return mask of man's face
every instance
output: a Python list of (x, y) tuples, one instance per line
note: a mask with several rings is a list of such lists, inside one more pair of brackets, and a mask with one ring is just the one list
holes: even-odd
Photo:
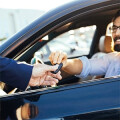
[[(118, 17), (117, 17), (113, 23), (112, 38), (113, 36), (114, 44), (114, 50), (116, 51), (120, 51), (120, 16)], [(119, 28), (118, 29), (118, 27), (119, 27)]]

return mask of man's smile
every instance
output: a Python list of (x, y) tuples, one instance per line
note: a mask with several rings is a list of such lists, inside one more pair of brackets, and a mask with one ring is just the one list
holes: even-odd
[(115, 37), (114, 42), (115, 46), (117, 44), (120, 44), (120, 37)]

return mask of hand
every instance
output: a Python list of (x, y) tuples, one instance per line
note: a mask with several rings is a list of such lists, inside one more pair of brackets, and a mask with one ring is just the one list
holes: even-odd
[(42, 64), (35, 64), (33, 68), (31, 79), (30, 78), (29, 84), (30, 86), (34, 86), (47, 85), (57, 85), (55, 84), (59, 82), (57, 81), (62, 79), (62, 78), (60, 74), (60, 72), (59, 72), (56, 74), (51, 73), (50, 71), (55, 71), (58, 67), (58, 65), (53, 66)]
[(63, 63), (63, 67), (66, 65), (67, 61), (67, 54), (65, 52), (57, 51), (56, 52), (52, 52), (49, 57), (50, 62), (53, 64), (60, 64), (62, 62)]

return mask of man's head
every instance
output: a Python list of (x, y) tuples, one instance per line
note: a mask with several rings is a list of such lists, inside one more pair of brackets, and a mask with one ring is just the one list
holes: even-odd
[(113, 42), (114, 40), (114, 50), (116, 51), (120, 51), (120, 9), (115, 15), (112, 21), (113, 22), (113, 26), (111, 27)]

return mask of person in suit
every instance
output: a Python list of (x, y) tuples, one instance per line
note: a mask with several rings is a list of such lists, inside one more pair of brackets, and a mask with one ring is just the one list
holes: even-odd
[(4, 82), (16, 88), (18, 88), (22, 90), (25, 90), (29, 84), (29, 86), (33, 86), (50, 85), (54, 85), (59, 82), (57, 81), (60, 80), (62, 78), (60, 74), (60, 72), (59, 72), (56, 74), (51, 73), (51, 71), (55, 71), (58, 67), (58, 65), (52, 66), (44, 64), (40, 64), (30, 65), (22, 62), (18, 62), (14, 60), (8, 58), (2, 57), (0, 57), (0, 81)]

